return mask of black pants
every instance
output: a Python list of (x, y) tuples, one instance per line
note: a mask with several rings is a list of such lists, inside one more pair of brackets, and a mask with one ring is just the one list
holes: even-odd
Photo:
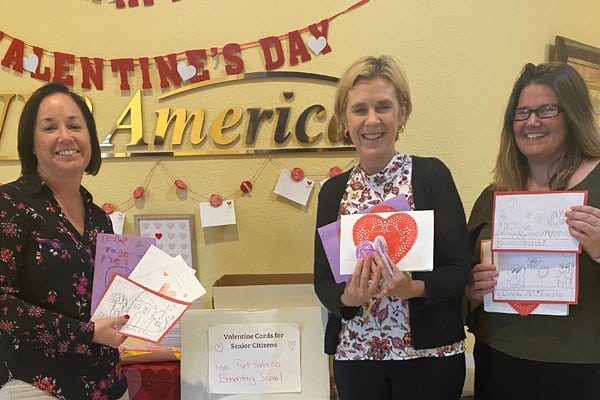
[(548, 400), (575, 400), (600, 399), (600, 364), (580, 364), (541, 362), (515, 358), (492, 348), (480, 341), (476, 341), (474, 349), (475, 371), (475, 399), (480, 400), (494, 400), (498, 399), (525, 400), (539, 399)]
[(334, 374), (340, 400), (454, 400), (460, 397), (464, 383), (465, 373), (465, 359), (464, 354), (447, 357), (431, 357), (400, 361), (334, 361)]

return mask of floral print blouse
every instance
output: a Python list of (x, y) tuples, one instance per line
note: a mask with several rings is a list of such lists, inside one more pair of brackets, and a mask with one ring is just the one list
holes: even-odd
[(49, 187), (36, 176), (24, 176), (11, 183), (0, 186), (0, 360), (0, 387), (12, 378), (23, 380), (59, 398), (68, 399), (116, 399), (124, 394), (127, 384), (121, 368), (118, 350), (110, 347), (92, 343), (94, 324), (90, 320), (90, 306), (94, 265), (96, 234), (102, 232), (113, 233), (109, 217), (93, 201), (89, 192), (81, 186), (80, 191), (85, 209), (85, 231), (81, 236), (63, 214)]
[[(455, 355), (465, 352), (464, 340), (453, 344), (431, 349), (415, 349), (412, 345), (408, 301), (392, 296), (387, 296), (380, 299), (373, 299), (362, 306), (362, 313), (349, 320), (342, 320), (340, 339), (335, 356), (336, 360), (402, 360), (423, 357), (438, 357)], [(383, 170), (373, 175), (368, 175), (357, 165), (350, 174), (346, 190), (341, 199), (339, 215), (353, 214), (379, 204), (388, 199), (400, 195), (405, 195), (411, 208), (414, 209), (411, 183), (412, 169), (412, 156), (397, 153)]]

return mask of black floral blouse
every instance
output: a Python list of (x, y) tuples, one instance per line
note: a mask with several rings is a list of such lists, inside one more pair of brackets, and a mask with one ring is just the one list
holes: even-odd
[(59, 398), (70, 399), (116, 399), (123, 395), (127, 386), (121, 367), (118, 349), (92, 343), (94, 326), (90, 319), (90, 307), (96, 235), (101, 232), (113, 233), (110, 220), (101, 208), (94, 204), (90, 193), (84, 187), (80, 189), (86, 212), (83, 238), (62, 213), (49, 187), (36, 176), (27, 176), (0, 187), (0, 387), (11, 378), (16, 378), (33, 384)]

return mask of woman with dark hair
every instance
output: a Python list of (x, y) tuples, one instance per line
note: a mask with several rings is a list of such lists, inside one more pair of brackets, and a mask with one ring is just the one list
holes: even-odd
[[(473, 207), (468, 224), (471, 249), (475, 260), (466, 294), (471, 307), (467, 325), (475, 335), (475, 395), (477, 399), (597, 399), (600, 391), (600, 136), (585, 82), (575, 69), (566, 63), (530, 64), (525, 65), (514, 85), (505, 111), (501, 140), (492, 182), (481, 194)], [(579, 241), (583, 249), (579, 257), (579, 299), (577, 305), (570, 305), (567, 316), (530, 315), (524, 317), (515, 314), (484, 312), (482, 304), (483, 296), (493, 290), (498, 273), (494, 265), (481, 263), (479, 258), (481, 241), (491, 238), (493, 201), (494, 191), (545, 191), (550, 190), (588, 190), (588, 204), (565, 210), (566, 223), (572, 236)]]
[(0, 360), (0, 399), (127, 399), (127, 383), (121, 371), (118, 347), (126, 338), (116, 330), (127, 321), (127, 315), (90, 321), (90, 308), (96, 237), (98, 233), (113, 233), (109, 217), (93, 202), (91, 194), (80, 184), (84, 173), (95, 175), (101, 166), (101, 156), (94, 119), (84, 99), (59, 83), (49, 83), (35, 91), (24, 106), (18, 127), (18, 147), (22, 175), (16, 181), (0, 186)]
[(329, 312), (325, 338), (325, 352), (334, 355), (334, 374), (341, 400), (387, 399), (458, 399), (461, 394), (465, 373), (465, 335), (461, 315), (461, 301), (469, 270), (465, 215), (461, 201), (449, 170), (439, 159), (400, 153), (395, 148), (396, 141), (406, 125), (412, 106), (408, 82), (397, 61), (390, 56), (362, 57), (349, 67), (339, 82), (335, 102), (335, 115), (344, 134), (356, 148), (359, 164), (326, 182), (320, 191), (317, 215), (317, 228), (338, 220), (343, 215), (354, 214), (397, 196), (405, 197), (412, 210), (434, 210), (433, 271), (406, 273), (394, 267), (389, 271), (378, 252), (359, 259), (349, 282), (339, 283), (335, 281), (319, 235), (315, 235), (314, 268), (314, 282), (316, 294)]

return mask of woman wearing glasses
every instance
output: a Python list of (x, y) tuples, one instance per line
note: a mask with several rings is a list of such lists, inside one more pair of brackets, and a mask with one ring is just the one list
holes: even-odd
[[(597, 399), (600, 392), (600, 208), (600, 139), (593, 109), (585, 83), (575, 69), (564, 63), (525, 65), (513, 88), (504, 117), (500, 147), (491, 185), (484, 190), (476, 201), (469, 219), (469, 236), (475, 260), (466, 294), (471, 306), (468, 321), (469, 328), (475, 335), (475, 395), (477, 399)], [(588, 190), (588, 205), (565, 210), (565, 219), (571, 235), (582, 244), (583, 251), (579, 257), (579, 303), (570, 306), (568, 316), (528, 315), (485, 312), (481, 303), (484, 295), (492, 292), (498, 273), (494, 265), (479, 263), (481, 240), (490, 239), (494, 191), (544, 191), (548, 190)]]

